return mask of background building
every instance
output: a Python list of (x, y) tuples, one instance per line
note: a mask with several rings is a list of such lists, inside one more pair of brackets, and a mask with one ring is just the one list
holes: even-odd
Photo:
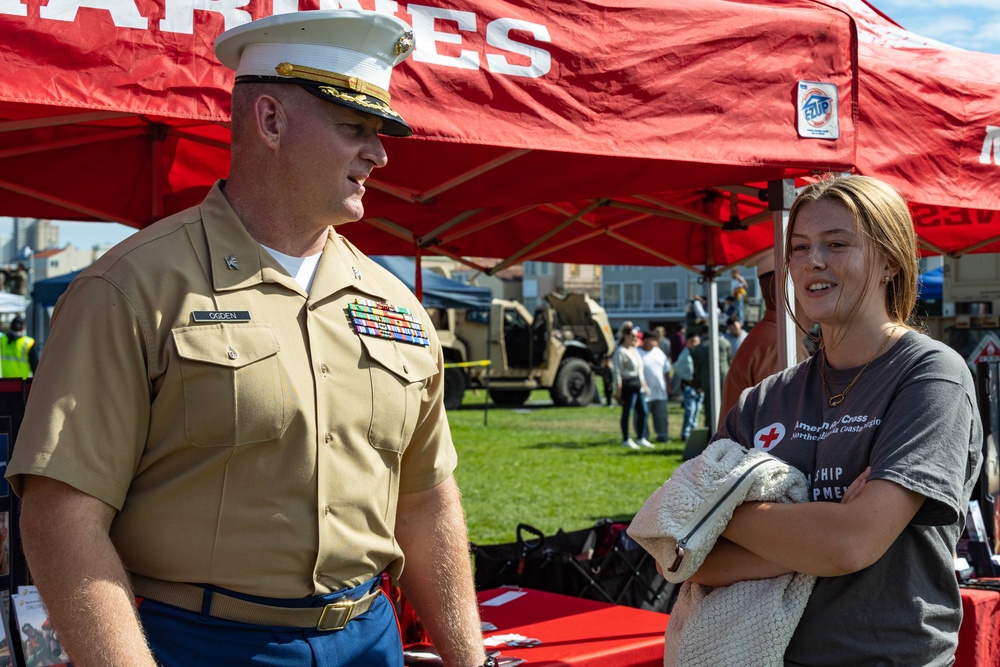
[[(613, 326), (617, 327), (626, 320), (631, 321), (641, 328), (649, 328), (684, 321), (687, 304), (697, 293), (708, 297), (707, 286), (699, 282), (701, 275), (682, 267), (672, 266), (652, 267), (611, 265), (604, 267), (601, 290), (601, 303), (607, 312)], [(748, 284), (748, 307), (745, 319), (750, 322), (757, 322), (761, 296), (755, 268), (742, 267), (738, 269)], [(728, 270), (717, 278), (718, 294), (720, 301), (733, 292), (733, 283)]]

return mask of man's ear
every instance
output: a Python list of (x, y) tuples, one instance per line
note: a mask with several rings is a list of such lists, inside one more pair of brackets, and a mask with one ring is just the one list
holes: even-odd
[(287, 127), (288, 119), (285, 107), (279, 99), (269, 94), (261, 94), (254, 101), (253, 105), (254, 125), (257, 135), (265, 145), (272, 150), (277, 150), (280, 146), (281, 137)]

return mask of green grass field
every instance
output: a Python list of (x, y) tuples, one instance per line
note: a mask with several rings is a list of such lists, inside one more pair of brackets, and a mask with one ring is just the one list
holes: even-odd
[(480, 545), (513, 541), (517, 523), (528, 523), (549, 535), (561, 528), (569, 531), (588, 527), (600, 518), (630, 519), (652, 492), (664, 482), (681, 462), (683, 444), (679, 438), (681, 411), (679, 404), (669, 403), (670, 442), (636, 452), (622, 446), (619, 426), (620, 406), (595, 405), (584, 408), (561, 408), (540, 404), (548, 399), (548, 392), (536, 391), (523, 408), (514, 409), (490, 407), (484, 426), (483, 395), (467, 392), (461, 409), (449, 411), (449, 420), (460, 459), (456, 476), (463, 493), (471, 541)]

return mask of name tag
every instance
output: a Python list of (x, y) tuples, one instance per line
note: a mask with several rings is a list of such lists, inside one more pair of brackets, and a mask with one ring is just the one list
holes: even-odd
[(249, 311), (192, 311), (192, 317), (194, 322), (217, 322), (221, 321), (238, 322), (251, 322), (251, 316)]

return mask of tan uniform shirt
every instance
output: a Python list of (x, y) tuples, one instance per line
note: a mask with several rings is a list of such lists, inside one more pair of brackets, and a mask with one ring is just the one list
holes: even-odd
[[(396, 562), (402, 554), (393, 537), (398, 494), (430, 489), (451, 476), (457, 460), (442, 404), (441, 347), (425, 313), (407, 287), (331, 231), (308, 295), (246, 231), (216, 185), (201, 205), (166, 219), (127, 239), (82, 274), (59, 301), (7, 474), (19, 494), (25, 473), (57, 478), (119, 509), (110, 534), (129, 571), (164, 580), (214, 584), (250, 594), (288, 598), (310, 596), (358, 584)], [(430, 348), (354, 333), (345, 310), (357, 297), (408, 308), (424, 320)]]

